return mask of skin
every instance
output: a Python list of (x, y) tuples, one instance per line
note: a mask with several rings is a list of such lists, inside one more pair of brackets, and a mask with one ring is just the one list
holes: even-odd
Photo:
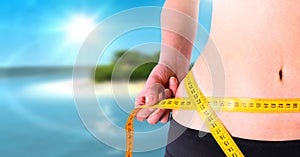
[[(213, 12), (210, 37), (218, 51), (223, 64), (221, 65), (224, 69), (224, 78), (220, 80), (216, 79), (212, 79), (210, 68), (206, 63), (212, 60), (207, 61), (202, 55), (196, 62), (192, 70), (193, 70), (198, 85), (203, 92), (205, 96), (241, 97), (256, 98), (300, 98), (300, 88), (296, 88), (300, 85), (300, 16), (299, 11), (300, 5), (299, 1), (293, 0), (287, 1), (271, 0), (259, 1), (261, 0), (243, 1), (234, 0), (230, 1), (213, 0)], [(300, 139), (300, 113), (281, 113), (275, 114), (253, 113), (239, 113), (223, 112), (217, 114), (230, 133), (234, 136), (249, 139), (275, 141)], [(179, 123), (187, 127), (204, 131), (208, 131), (195, 111), (179, 111), (173, 111), (173, 118)], [(187, 97), (183, 84), (181, 83), (176, 93), (176, 97)], [(209, 54), (212, 50), (212, 45), (209, 43), (202, 54)], [(222, 86), (213, 87), (221, 80), (225, 81)], [(221, 87), (224, 92), (214, 92)], [(174, 36), (164, 36), (175, 39)], [(188, 53), (188, 50), (179, 52)], [(281, 70), (281, 77), (279, 73)]]
[[(153, 86), (157, 85), (161, 85), (165, 88), (167, 88), (162, 92), (165, 92), (166, 98), (169, 98), (174, 97), (178, 87), (178, 80), (174, 77), (172, 76), (176, 75), (167, 67), (161, 64), (158, 64), (153, 70), (148, 78), (144, 89), (139, 95), (136, 100), (136, 106), (147, 105), (152, 106), (150, 105), (155, 105), (160, 99), (158, 93), (162, 91), (157, 91), (157, 88), (153, 88)], [(137, 116), (137, 120), (139, 121), (143, 121), (147, 119), (148, 123), (151, 124), (156, 124), (159, 120), (163, 123), (167, 123), (169, 119), (170, 114), (170, 110), (160, 109), (142, 109), (138, 112)]]
[[(135, 106), (147, 105), (150, 106), (156, 104), (162, 98), (159, 98), (159, 93), (156, 85), (160, 85), (164, 87), (166, 94), (166, 98), (174, 97), (177, 90), (178, 84), (184, 77), (188, 71), (190, 62), (191, 53), (195, 36), (197, 29), (197, 23), (195, 22), (188, 25), (183, 22), (190, 18), (197, 22), (198, 16), (198, 7), (200, 1), (196, 0), (189, 0), (188, 3), (182, 3), (185, 1), (179, 0), (167, 0), (164, 5), (161, 16), (161, 22), (162, 30), (162, 43), (159, 63), (153, 70), (149, 76), (147, 80), (146, 85), (144, 89), (139, 95), (136, 100)], [(136, 117), (138, 121), (142, 121), (147, 120), (151, 124), (156, 124), (159, 120), (163, 123), (167, 123), (170, 114), (170, 110), (165, 110), (141, 109)], [(174, 12), (184, 13), (190, 17), (181, 18), (179, 14), (174, 14)], [(180, 19), (180, 23), (174, 24), (177, 22), (173, 19)], [(188, 32), (188, 34), (183, 37), (183, 36), (179, 34), (184, 34)], [(177, 33), (172, 32), (167, 29), (176, 31)], [(169, 9), (175, 10), (170, 13)]]

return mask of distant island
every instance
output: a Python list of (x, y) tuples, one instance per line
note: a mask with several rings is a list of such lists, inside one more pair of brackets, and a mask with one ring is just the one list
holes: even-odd
[(159, 58), (159, 52), (157, 52), (152, 55), (147, 55), (137, 51), (133, 51), (121, 50), (117, 52), (116, 52), (112, 63), (108, 65), (98, 65), (95, 70), (94, 77), (95, 83), (100, 82), (112, 80), (111, 79), (113, 71), (116, 67), (117, 65), (118, 69), (118, 72), (114, 74), (114, 80), (120, 81), (128, 79), (128, 78), (123, 77), (131, 73), (130, 77), (130, 81), (146, 80), (150, 73), (157, 63)]
[[(97, 83), (104, 82), (112, 80), (112, 75), (114, 70), (118, 69), (118, 72), (114, 72), (114, 81), (128, 81), (128, 78), (124, 77), (130, 75), (129, 81), (143, 81), (147, 79), (152, 70), (156, 65), (158, 61), (159, 57), (159, 51), (151, 55), (146, 54), (138, 51), (134, 51), (120, 50), (115, 53), (112, 63), (107, 65), (89, 66), (76, 67), (77, 72), (83, 77), (89, 77), (93, 82)], [(73, 75), (74, 66), (29, 66), (7, 67), (0, 67), (0, 78), (18, 77), (37, 76), (42, 76), (63, 75), (71, 78)]]

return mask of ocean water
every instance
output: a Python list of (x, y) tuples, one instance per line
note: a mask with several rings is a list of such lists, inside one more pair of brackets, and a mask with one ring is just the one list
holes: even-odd
[[(95, 137), (83, 123), (78, 113), (74, 99), (70, 91), (65, 91), (64, 86), (58, 86), (59, 89), (55, 89), (55, 82), (65, 81), (71, 79), (70, 74), (63, 74), (19, 76), (0, 77), (0, 152), (0, 156), (5, 157), (96, 157), (118, 157), (125, 156), (125, 152), (116, 148), (109, 146), (104, 142)], [(122, 128), (124, 125), (128, 114), (122, 112), (117, 106), (113, 97), (108, 96), (100, 98), (103, 104), (109, 104), (105, 108), (111, 111), (108, 115), (114, 124)], [(156, 157), (163, 156), (164, 152), (164, 146), (150, 151), (133, 153), (137, 157)], [(149, 125), (145, 123), (136, 123), (137, 130), (148, 131), (154, 130), (163, 126), (161, 124), (154, 126)], [(110, 136), (104, 134), (112, 131), (107, 128), (99, 127), (100, 132), (103, 132), (103, 136)], [(97, 123), (101, 124), (105, 123), (105, 119), (92, 119)]]

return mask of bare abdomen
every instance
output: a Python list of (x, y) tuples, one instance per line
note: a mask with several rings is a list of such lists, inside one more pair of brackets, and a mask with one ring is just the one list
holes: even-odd
[[(218, 50), (222, 63), (220, 67), (222, 75), (214, 75), (217, 79), (212, 77), (212, 70), (217, 69), (209, 67), (207, 63), (214, 62), (214, 59), (209, 59), (202, 57), (197, 60), (193, 69), (198, 85), (206, 96), (244, 97), (253, 98), (300, 98), (300, 13), (298, 9), (300, 5), (297, 1), (249, 1), (230, 1), (214, 1), (213, 16), (211, 31), (211, 40)], [(234, 136), (251, 139), (268, 140), (279, 140), (300, 139), (300, 113), (271, 114), (251, 113), (225, 113), (219, 113), (219, 116), (230, 133)], [(194, 111), (174, 111), (173, 114), (175, 120), (188, 127), (200, 130), (206, 130), (200, 119)], [(177, 97), (186, 97), (185, 91), (182, 87), (178, 90)], [(203, 53), (210, 53), (213, 45), (209, 43)]]

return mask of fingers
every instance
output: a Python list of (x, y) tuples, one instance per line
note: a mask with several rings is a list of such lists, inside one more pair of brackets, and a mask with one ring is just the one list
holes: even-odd
[[(155, 109), (150, 108), (144, 108), (146, 109), (142, 109), (137, 113), (136, 117), (138, 121), (142, 121), (146, 120), (149, 116), (154, 110)], [(154, 97), (156, 96), (150, 96), (148, 95), (147, 97), (143, 96), (143, 98), (138, 99), (137, 102), (141, 102), (138, 105), (138, 106), (145, 105), (149, 106), (153, 104), (154, 106), (154, 102), (157, 98)]]
[[(165, 114), (161, 115), (160, 120), (161, 123), (167, 123), (169, 120), (170, 114), (170, 110), (168, 109), (163, 113)], [(169, 89), (165, 89), (166, 98), (172, 98), (173, 96), (172, 95), (172, 91)]]
[[(137, 106), (145, 105), (150, 106), (157, 104), (159, 101), (160, 100), (164, 99), (165, 95), (164, 88), (163, 86), (159, 84), (156, 84), (151, 87), (152, 88), (148, 88), (147, 87), (146, 92), (142, 93), (144, 94), (144, 96), (137, 98), (136, 103), (137, 101)], [(152, 113), (153, 112), (158, 113), (162, 113), (154, 110), (156, 109), (150, 108), (146, 108), (148, 109), (142, 109), (137, 113), (136, 117), (138, 121), (143, 121), (147, 119)], [(150, 118), (151, 123), (155, 123), (156, 116), (152, 117), (154, 118)]]
[(155, 124), (159, 121), (166, 111), (165, 109), (156, 109), (147, 119), (148, 123), (151, 124)]
[[(150, 108), (146, 109), (142, 109), (138, 112), (136, 116), (138, 121), (143, 121), (147, 119), (148, 123), (151, 124), (155, 124), (159, 121), (164, 122), (164, 123), (168, 122), (169, 116), (169, 110), (166, 114), (166, 110), (164, 109), (155, 109)], [(157, 95), (155, 96), (148, 96), (147, 98), (143, 97), (138, 97), (136, 101), (137, 102), (146, 102), (146, 105), (150, 105), (149, 106), (157, 104), (160, 100)], [(166, 98), (170, 98), (172, 97), (172, 93), (169, 89), (165, 89), (165, 96)], [(140, 105), (142, 105), (141, 103)]]
[(172, 94), (173, 95), (171, 90), (169, 89), (165, 89), (165, 98), (167, 99), (168, 98), (172, 98)]
[(171, 78), (170, 76), (169, 83), (169, 88), (173, 94), (174, 97), (178, 88), (178, 82), (177, 78), (172, 76)]
[[(165, 89), (166, 98), (173, 98), (175, 95), (177, 91), (178, 87), (178, 82), (177, 78), (173, 77), (172, 76), (169, 80), (169, 89)], [(161, 123), (167, 123), (169, 121), (171, 109), (170, 111), (169, 109), (165, 111), (165, 112), (162, 116), (160, 120)]]
[(143, 109), (139, 110), (139, 111), (136, 116), (137, 120), (141, 122), (147, 119), (149, 116), (154, 110), (146, 109), (147, 108)]
[[(169, 119), (170, 111), (171, 110), (161, 109), (153, 109), (149, 108), (151, 109), (144, 109), (140, 110), (138, 114), (137, 115), (137, 120), (139, 121), (143, 121), (147, 119), (148, 123), (151, 124), (157, 124), (158, 121), (161, 121), (163, 123), (167, 123)], [(165, 89), (165, 94), (166, 98), (170, 98), (172, 97), (172, 93), (169, 89)]]
[(170, 109), (166, 110), (162, 117), (160, 121), (162, 123), (167, 123), (169, 120), (170, 114), (170, 110), (168, 110)]
[(140, 106), (145, 104), (145, 97), (143, 96), (138, 96), (135, 101), (135, 106), (137, 106), (135, 107)]
[[(164, 87), (160, 84), (155, 84), (145, 90), (145, 92), (141, 93), (141, 97), (140, 95), (136, 100), (136, 106), (147, 105), (147, 106), (151, 106), (157, 104), (160, 100), (174, 97), (178, 87), (178, 81), (175, 77), (171, 77), (169, 80), (169, 89), (164, 89)], [(155, 109), (150, 108), (146, 109), (142, 109), (137, 113), (136, 117), (138, 121), (143, 121), (147, 119), (148, 123), (151, 124), (156, 124), (159, 120), (163, 123), (167, 123), (169, 119), (170, 115), (170, 110), (162, 109)]]

